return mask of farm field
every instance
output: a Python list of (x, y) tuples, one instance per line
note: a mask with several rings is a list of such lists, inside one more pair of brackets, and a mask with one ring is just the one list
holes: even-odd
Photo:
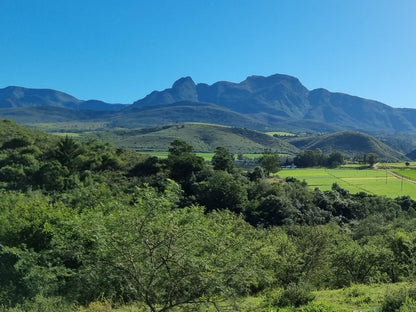
[(337, 183), (339, 186), (348, 190), (352, 193), (364, 192), (372, 194), (383, 195), (393, 198), (400, 196), (409, 196), (416, 200), (416, 184), (399, 178), (386, 171), (369, 169), (362, 170), (352, 169), (327, 169), (323, 168), (303, 169), (285, 169), (277, 173), (281, 178), (294, 177), (300, 180), (305, 180), (311, 188), (319, 187), (322, 191), (331, 189), (333, 183)]
[(390, 171), (405, 177), (406, 178), (412, 179), (416, 180), (416, 170), (408, 169), (395, 169)]

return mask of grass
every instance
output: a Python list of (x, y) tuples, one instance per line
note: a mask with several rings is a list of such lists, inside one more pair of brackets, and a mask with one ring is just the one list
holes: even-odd
[[(313, 292), (315, 298), (311, 303), (332, 307), (334, 311), (341, 312), (361, 311), (364, 312), (374, 312), (378, 311), (386, 296), (399, 290), (413, 287), (408, 283), (397, 283), (395, 284), (352, 285), (352, 286), (334, 290), (320, 290)], [(267, 312), (275, 311), (284, 312), (289, 312), (300, 311), (296, 310), (292, 307), (281, 308), (270, 306), (266, 304), (267, 300), (264, 296), (258, 296), (256, 297), (246, 297), (233, 300), (227, 300), (219, 302), (218, 307), (222, 310), (226, 311)], [(82, 307), (76, 311), (83, 312), (111, 311), (118, 312), (146, 311), (143, 304), (130, 305), (114, 308), (107, 302), (103, 302), (97, 301), (84, 308)], [(218, 311), (211, 305), (202, 305), (199, 309), (195, 309), (196, 312), (213, 312)], [(183, 308), (171, 309), (175, 312), (183, 311)]]
[(362, 170), (354, 169), (337, 169), (313, 168), (301, 169), (284, 169), (277, 174), (282, 178), (291, 176), (301, 180), (305, 180), (311, 188), (317, 187), (322, 190), (327, 190), (331, 189), (333, 183), (337, 183), (341, 187), (347, 189), (352, 193), (364, 192), (372, 194), (383, 195), (393, 198), (406, 195), (416, 199), (416, 184), (410, 182), (396, 177), (388, 172), (381, 170), (366, 169)]
[(406, 166), (405, 162), (397, 162), (395, 163), (381, 163), (379, 164), (379, 168), (384, 169), (416, 169), (416, 162), (409, 162), (409, 166)]
[(393, 172), (407, 178), (411, 179), (416, 180), (416, 170), (414, 169), (393, 169), (392, 172)]
[(363, 285), (353, 285), (349, 287), (336, 290), (323, 290), (315, 292), (315, 298), (314, 302), (326, 304), (334, 307), (339, 312), (348, 312), (356, 310), (366, 312), (370, 312), (377, 311), (386, 296), (390, 293), (405, 288), (410, 287), (410, 284), (406, 283), (399, 283), (395, 284), (385, 284)]

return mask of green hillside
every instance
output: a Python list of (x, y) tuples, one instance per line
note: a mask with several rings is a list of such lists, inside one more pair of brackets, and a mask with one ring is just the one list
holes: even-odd
[(217, 146), (223, 146), (235, 153), (248, 153), (261, 152), (268, 148), (279, 153), (292, 154), (296, 153), (298, 149), (292, 145), (278, 138), (273, 137), (263, 133), (247, 129), (228, 127), (218, 125), (195, 123), (186, 123), (161, 127), (148, 128), (136, 130), (121, 130), (87, 133), (83, 134), (85, 138), (94, 138), (110, 142), (117, 146), (133, 149), (140, 151), (164, 151), (168, 149), (170, 143), (174, 140), (179, 138), (191, 144), (197, 152), (213, 152)]
[(16, 144), (21, 146), (26, 145), (34, 145), (42, 149), (47, 146), (52, 142), (57, 140), (58, 138), (40, 131), (32, 130), (18, 124), (11, 120), (7, 119), (2, 119), (0, 122), (0, 146), (5, 147), (5, 145), (12, 147), (11, 145), (16, 145)]
[(339, 151), (351, 156), (356, 156), (366, 154), (371, 152), (377, 154), (381, 160), (395, 161), (407, 159), (405, 155), (393, 149), (372, 136), (362, 133), (354, 131), (344, 131), (320, 136), (314, 136), (290, 139), (286, 140), (298, 148), (305, 150), (305, 149), (312, 150), (317, 148), (321, 149), (325, 154), (333, 151)]

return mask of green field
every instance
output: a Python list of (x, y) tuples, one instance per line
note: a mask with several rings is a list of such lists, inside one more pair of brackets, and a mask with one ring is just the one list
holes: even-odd
[(407, 167), (405, 162), (398, 162), (394, 163), (379, 163), (379, 168), (382, 169), (416, 169), (416, 162), (409, 162), (409, 164)]
[(317, 169), (285, 169), (278, 172), (278, 176), (284, 178), (292, 176), (300, 180), (305, 180), (311, 188), (317, 187), (323, 190), (327, 190), (331, 189), (332, 184), (336, 183), (343, 188), (348, 189), (351, 193), (364, 192), (372, 194), (383, 195), (394, 198), (398, 196), (408, 195), (416, 200), (416, 184), (399, 178), (385, 171), (369, 169), (364, 170), (350, 169), (330, 169), (321, 168)]
[(412, 169), (395, 169), (390, 171), (410, 179), (416, 180), (416, 170)]

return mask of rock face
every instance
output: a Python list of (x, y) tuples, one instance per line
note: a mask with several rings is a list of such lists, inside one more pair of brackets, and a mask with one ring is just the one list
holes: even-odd
[(154, 91), (148, 95), (144, 98), (134, 103), (131, 107), (132, 108), (143, 106), (147, 106), (164, 105), (171, 104), (177, 102), (187, 101), (198, 102), (198, 95), (195, 83), (194, 82), (191, 77), (185, 77), (178, 80), (173, 84), (172, 88), (166, 89), (163, 91)]

